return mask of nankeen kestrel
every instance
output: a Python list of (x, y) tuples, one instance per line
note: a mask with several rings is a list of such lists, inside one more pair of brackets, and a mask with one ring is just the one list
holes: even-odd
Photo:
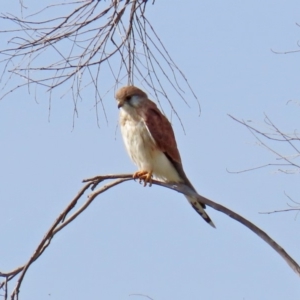
[[(116, 97), (120, 111), (120, 123), (123, 139), (127, 150), (133, 162), (137, 165), (139, 169), (132, 177), (144, 181), (145, 185), (149, 183), (150, 185), (152, 176), (157, 179), (167, 183), (183, 183), (190, 187), (193, 191), (197, 192), (188, 179), (184, 171), (171, 124), (158, 108), (155, 103), (148, 99), (147, 94), (135, 86), (125, 86), (117, 91)], [(206, 222), (215, 228), (215, 225), (205, 211), (205, 204), (201, 203), (196, 199), (190, 196), (185, 196), (193, 207), (202, 217)]]

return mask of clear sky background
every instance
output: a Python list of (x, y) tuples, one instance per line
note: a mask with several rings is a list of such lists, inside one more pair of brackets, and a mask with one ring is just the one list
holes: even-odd
[[(186, 133), (182, 129), (179, 122), (175, 120), (173, 124), (186, 173), (199, 193), (234, 210), (253, 222), (278, 242), (296, 261), (300, 262), (300, 221), (293, 212), (268, 215), (258, 213), (287, 208), (285, 192), (299, 202), (299, 174), (287, 175), (274, 168), (267, 168), (240, 174), (231, 174), (226, 170), (239, 171), (275, 161), (273, 155), (258, 145), (247, 129), (229, 118), (227, 114), (262, 124), (265, 112), (281, 130), (292, 132), (299, 127), (299, 106), (286, 101), (300, 99), (300, 54), (276, 55), (270, 49), (281, 51), (298, 49), (300, 1), (166, 1), (156, 0), (155, 5), (148, 4), (147, 15), (174, 60), (184, 72), (200, 101), (202, 113), (199, 118), (195, 100), (187, 93), (191, 108), (186, 107), (173, 90), (167, 90), (180, 113)], [(127, 182), (103, 194), (77, 219), (55, 237), (48, 249), (30, 268), (22, 285), (20, 296), (22, 300), (71, 299), (146, 299), (132, 294), (144, 294), (156, 300), (237, 299), (300, 299), (300, 279), (273, 249), (242, 225), (213, 209), (206, 209), (218, 228), (213, 230), (198, 216), (181, 194), (155, 186), (144, 188), (136, 182)], [(73, 104), (71, 98), (53, 98), (50, 121), (48, 119), (48, 94), (39, 93), (38, 103), (25, 89), (9, 95), (0, 102), (0, 141), (1, 145), (0, 168), (0, 214), (1, 226), (0, 271), (9, 271), (26, 262), (49, 227), (80, 189), (82, 179), (101, 174), (134, 172), (136, 168), (127, 156), (117, 127), (118, 111), (112, 91), (104, 98), (109, 124), (100, 119), (100, 130), (97, 125), (93, 105), (93, 89), (79, 105), (79, 115), (73, 128)], [(12, 0), (1, 4), (1, 12), (19, 11), (17, 0)], [(34, 11), (38, 0), (26, 0), (24, 4)], [(293, 154), (292, 150), (282, 147), (283, 154)], [(1, 49), (6, 46), (6, 41), (0, 40)], [(2, 30), (9, 23), (1, 21)], [(103, 83), (103, 90), (110, 88)]]

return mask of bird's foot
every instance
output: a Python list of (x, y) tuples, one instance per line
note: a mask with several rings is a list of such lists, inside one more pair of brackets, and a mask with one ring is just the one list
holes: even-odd
[(144, 188), (149, 182), (149, 187), (151, 187), (152, 183), (152, 172), (146, 171), (138, 171), (134, 173), (133, 176), (134, 179), (139, 179), (139, 183), (144, 182)]

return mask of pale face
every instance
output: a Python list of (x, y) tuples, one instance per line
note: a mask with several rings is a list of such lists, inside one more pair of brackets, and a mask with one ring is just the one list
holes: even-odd
[(123, 109), (128, 113), (132, 112), (132, 110), (134, 110), (139, 107), (143, 104), (144, 100), (143, 98), (137, 95), (131, 95), (133, 96), (128, 96), (125, 98), (117, 98), (118, 106), (118, 108), (122, 108)]

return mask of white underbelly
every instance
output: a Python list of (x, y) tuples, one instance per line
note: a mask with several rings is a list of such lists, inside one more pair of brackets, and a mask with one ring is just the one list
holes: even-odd
[(176, 170), (172, 164), (163, 152), (157, 149), (155, 142), (151, 136), (142, 120), (137, 125), (136, 122), (131, 122), (128, 120), (121, 128), (123, 139), (127, 150), (130, 156), (134, 163), (138, 166), (139, 170), (151, 172), (156, 179), (168, 182), (176, 182), (181, 181), (179, 176)]

